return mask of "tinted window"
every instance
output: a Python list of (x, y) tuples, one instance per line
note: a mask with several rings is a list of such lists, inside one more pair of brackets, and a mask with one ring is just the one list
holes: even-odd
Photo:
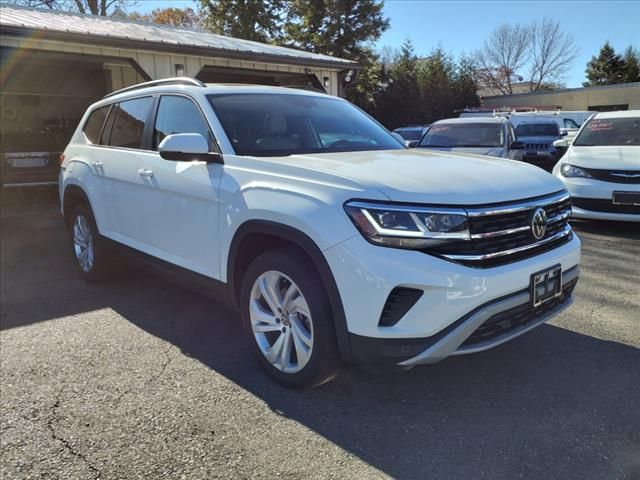
[(563, 121), (563, 124), (565, 128), (577, 129), (579, 126), (574, 120), (565, 118)]
[(444, 147), (448, 148), (463, 147), (500, 147), (504, 146), (505, 140), (505, 130), (502, 124), (488, 123), (459, 123), (457, 124), (435, 124), (430, 127), (418, 146), (427, 148), (432, 147)]
[(537, 124), (522, 124), (516, 127), (516, 137), (529, 136), (559, 136), (559, 131), (558, 127), (556, 123), (541, 123)]
[(108, 112), (110, 106), (105, 106), (107, 107), (102, 107), (95, 110), (91, 113), (84, 126), (83, 131), (88, 140), (93, 144), (100, 144), (100, 133)]
[(635, 145), (640, 145), (640, 117), (627, 117), (629, 118), (592, 119), (586, 124), (574, 142), (573, 146), (612, 146)]
[(211, 136), (208, 126), (199, 109), (192, 101), (184, 97), (176, 96), (163, 96), (160, 100), (153, 135), (153, 149), (156, 151), (158, 146), (166, 136), (179, 133), (198, 133), (204, 136), (211, 146)]
[(365, 114), (347, 102), (327, 96), (318, 96), (287, 94), (229, 94), (227, 95), (210, 95), (208, 98), (237, 154), (257, 156), (274, 156), (309, 153), (395, 149), (405, 148), (381, 126)]
[(114, 146), (140, 149), (143, 145), (143, 134), (153, 102), (153, 97), (146, 97), (121, 102), (116, 106), (110, 137), (109, 145)]

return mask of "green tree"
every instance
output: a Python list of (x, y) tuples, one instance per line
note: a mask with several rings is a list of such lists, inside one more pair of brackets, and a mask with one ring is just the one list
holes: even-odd
[(366, 58), (361, 57), (359, 61), (362, 67), (357, 77), (356, 81), (348, 85), (346, 92), (346, 98), (351, 102), (357, 105), (371, 115), (375, 115), (376, 98), (382, 88), (385, 74), (385, 70), (378, 56), (373, 51), (369, 51)]
[(625, 51), (623, 58), (625, 64), (624, 69), (624, 83), (640, 82), (640, 51), (639, 51), (631, 46), (629, 46)]
[(272, 40), (279, 36), (286, 4), (285, 0), (200, 0), (201, 13), (204, 18), (205, 27), (216, 33), (233, 37), (263, 42)]
[(412, 124), (423, 124), (425, 119), (423, 98), (418, 80), (418, 59), (414, 51), (413, 45), (410, 40), (406, 40), (397, 56), (392, 64), (384, 68), (381, 77), (381, 87), (375, 98), (375, 114), (378, 120), (389, 128), (395, 128)]
[(383, 16), (383, 2), (375, 0), (291, 0), (287, 3), (288, 7), (284, 38), (280, 41), (285, 45), (310, 51), (356, 60), (366, 59), (371, 56), (368, 45), (379, 37), (389, 26), (389, 20)]
[(584, 87), (592, 86), (618, 84), (625, 82), (625, 61), (621, 55), (617, 54), (612, 46), (607, 41), (601, 48), (598, 56), (593, 58), (588, 62), (586, 70), (586, 76), (588, 81), (583, 83)]
[[(457, 61), (440, 47), (436, 48), (425, 58), (417, 58), (411, 42), (407, 40), (400, 51), (392, 58), (388, 69), (382, 68), (382, 83), (374, 95), (375, 101), (372, 110), (380, 121), (389, 128), (395, 128), (412, 124), (426, 124), (438, 120), (455, 116), (456, 110), (480, 105), (477, 93), (477, 85), (474, 79), (475, 63), (468, 57), (463, 55)], [(388, 51), (383, 56), (389, 57)]]

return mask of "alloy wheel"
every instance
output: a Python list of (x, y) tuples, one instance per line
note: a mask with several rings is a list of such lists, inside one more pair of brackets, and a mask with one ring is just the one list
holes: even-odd
[(75, 217), (73, 228), (73, 245), (75, 254), (80, 266), (84, 272), (89, 272), (93, 268), (94, 260), (94, 243), (89, 224), (84, 215), (80, 214)]
[(251, 293), (249, 309), (252, 331), (261, 353), (272, 366), (285, 373), (295, 373), (303, 369), (310, 359), (313, 351), (313, 322), (307, 302), (298, 285), (290, 278), (282, 272), (272, 270), (263, 273), (254, 282)]

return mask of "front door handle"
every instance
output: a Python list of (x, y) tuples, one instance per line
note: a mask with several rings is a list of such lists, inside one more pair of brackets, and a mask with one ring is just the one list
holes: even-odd
[(138, 169), (138, 174), (142, 177), (148, 178), (153, 177), (153, 173), (152, 170), (148, 169), (140, 169), (139, 171)]

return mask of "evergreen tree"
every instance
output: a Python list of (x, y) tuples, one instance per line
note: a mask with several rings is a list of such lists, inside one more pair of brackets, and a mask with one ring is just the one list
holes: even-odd
[(395, 60), (393, 64), (388, 67), (388, 72), (383, 77), (382, 88), (375, 98), (375, 112), (377, 119), (390, 129), (408, 125), (424, 123), (424, 105), (418, 81), (418, 60), (415, 54), (411, 40), (406, 40), (403, 45), (399, 55)]
[(625, 64), (624, 69), (624, 83), (640, 82), (640, 51), (639, 51), (631, 46), (629, 46), (625, 51), (623, 59)]
[(383, 16), (383, 2), (375, 0), (291, 0), (287, 2), (288, 8), (287, 19), (288, 23), (285, 27), (285, 36), (281, 43), (292, 47), (354, 60), (361, 60), (370, 57), (369, 43), (379, 38), (389, 25), (389, 20)]
[(286, 4), (286, 0), (200, 0), (201, 13), (204, 17), (204, 26), (215, 33), (234, 37), (262, 42), (271, 40), (279, 36), (282, 25), (282, 17)]
[(623, 83), (625, 80), (625, 62), (621, 55), (617, 54), (609, 42), (606, 42), (600, 50), (598, 57), (594, 57), (588, 62), (586, 70), (586, 76), (588, 81), (583, 83), (585, 87), (590, 86), (607, 85)]

